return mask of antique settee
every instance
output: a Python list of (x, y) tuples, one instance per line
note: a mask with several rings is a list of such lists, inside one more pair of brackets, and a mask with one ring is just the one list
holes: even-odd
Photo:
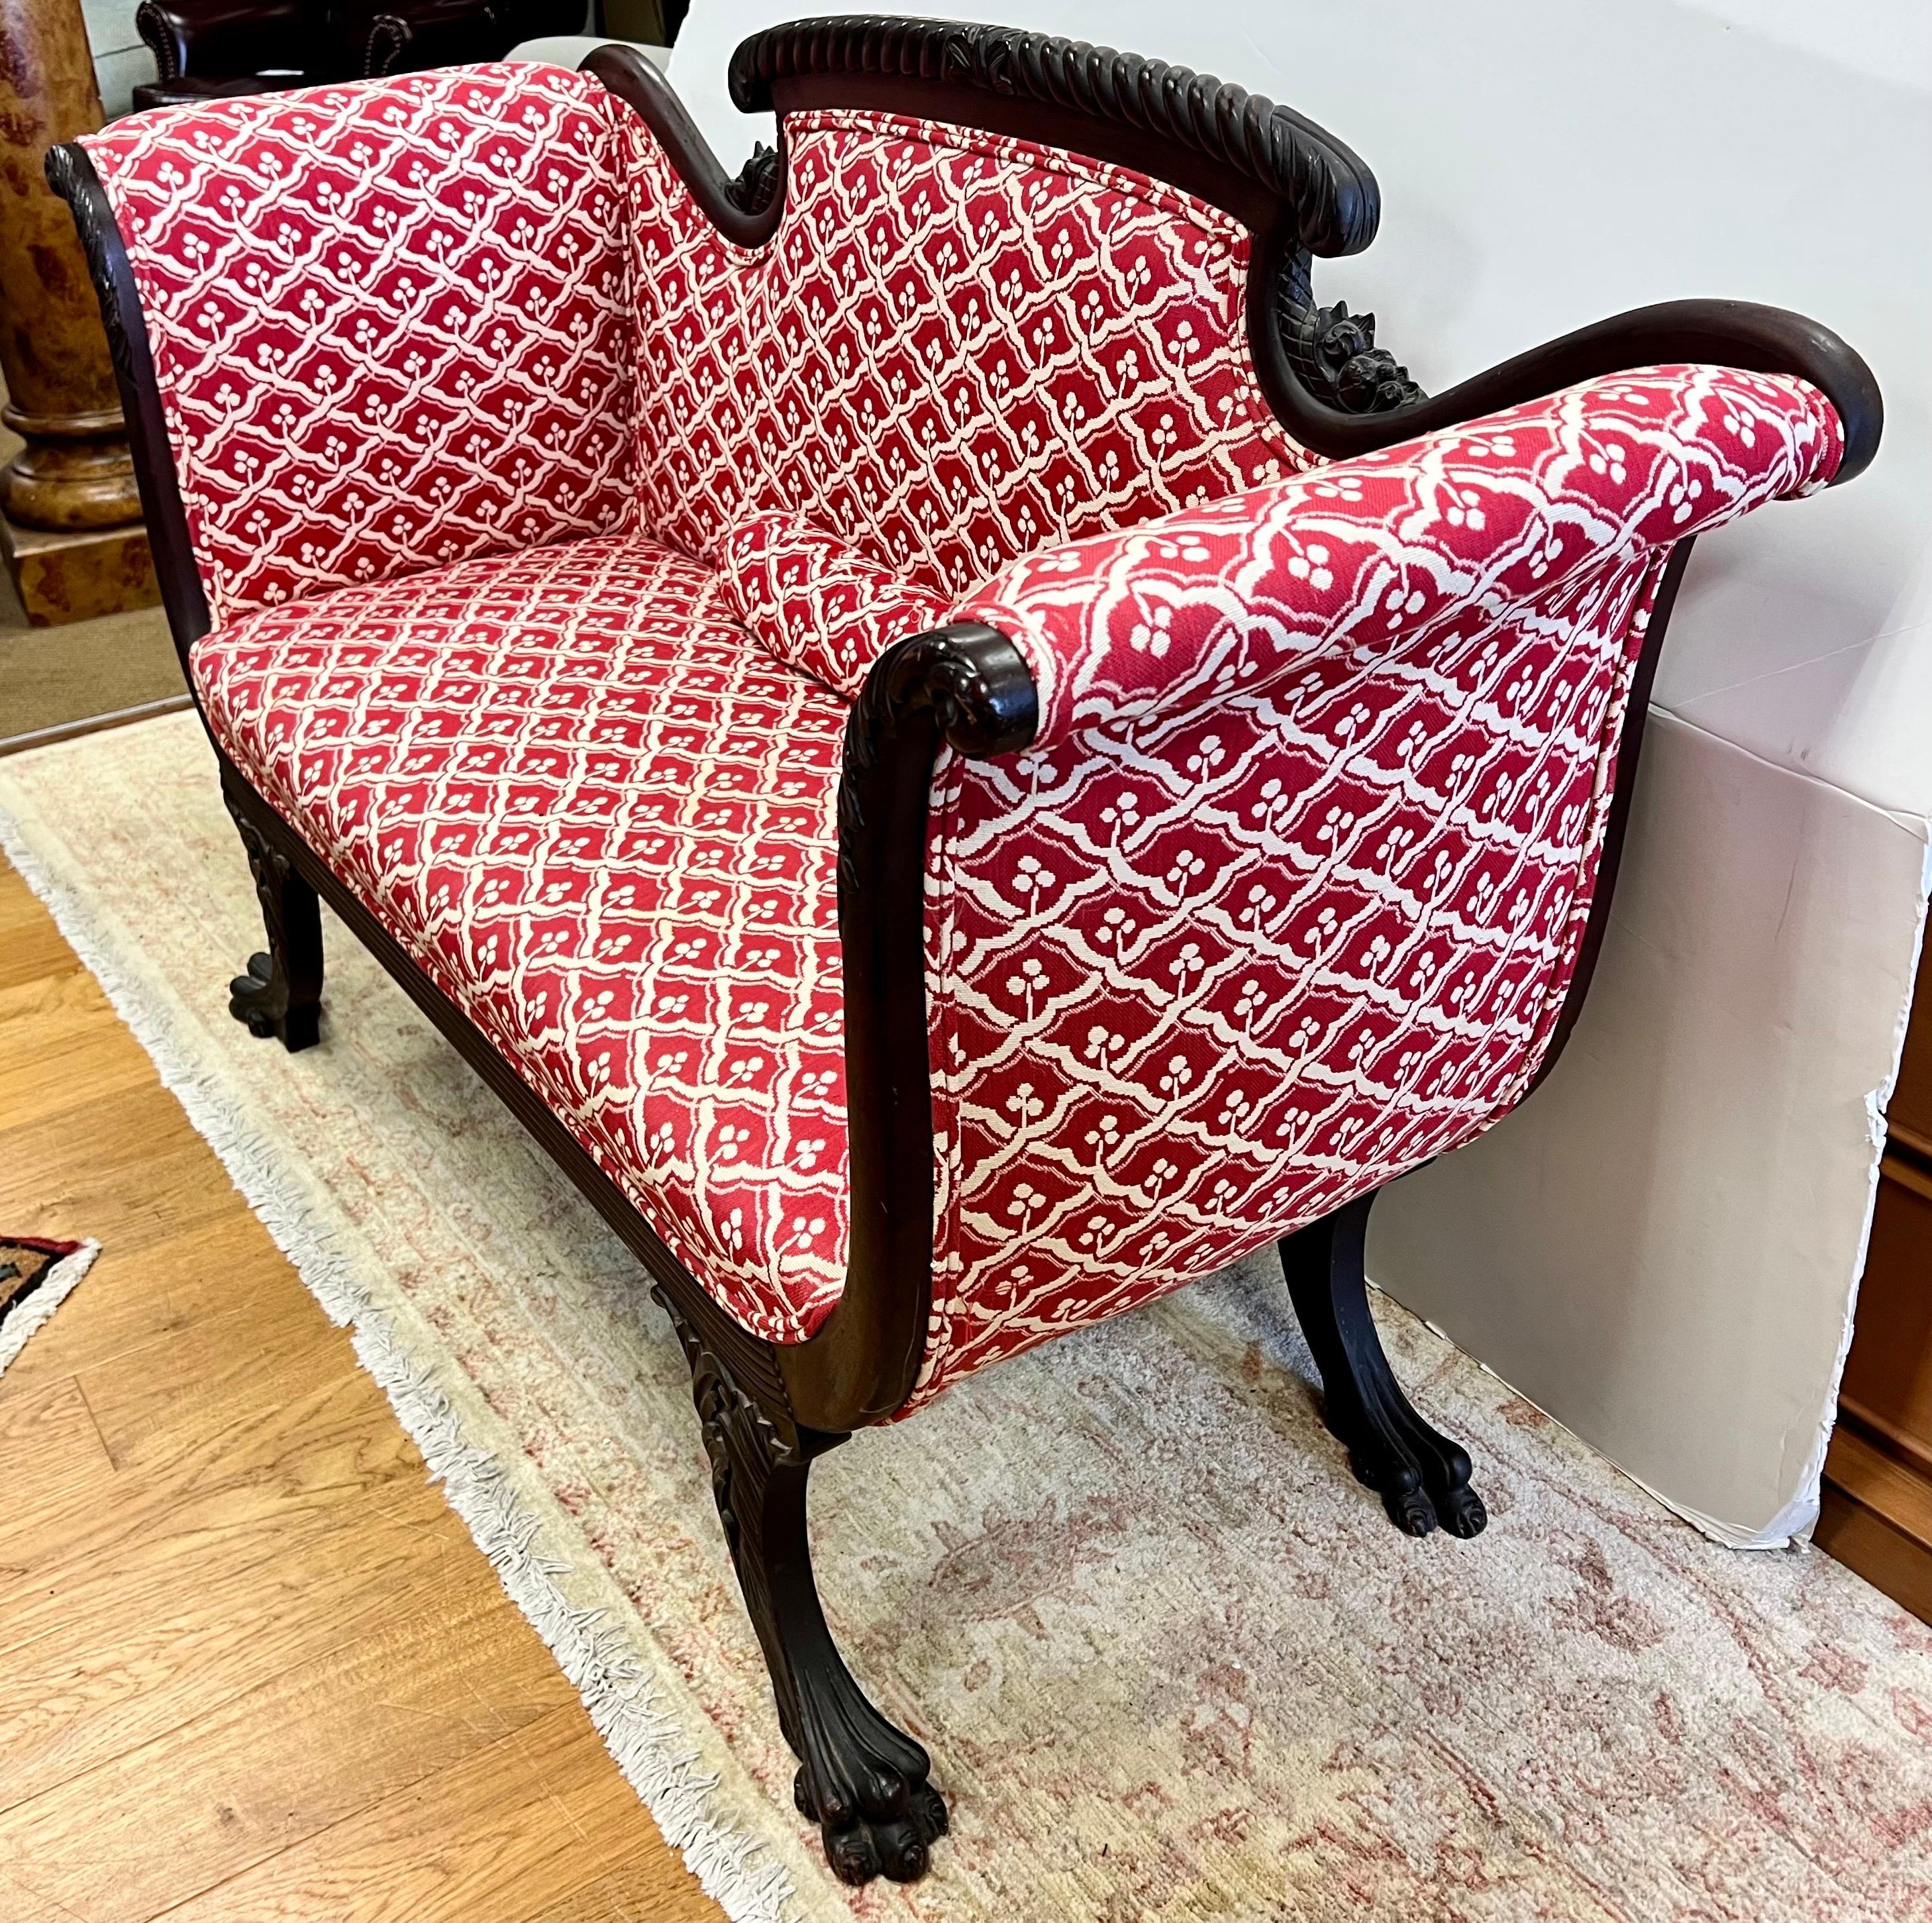
[(1698, 300), (1621, 314), (1427, 398), (1346, 307), (1316, 304), (1311, 261), (1365, 248), (1378, 217), (1368, 170), (1322, 129), (1232, 86), (1129, 56), (998, 28), (854, 19), (772, 29), (736, 55), (734, 97), (779, 114), (782, 145), (728, 177), (652, 69), (608, 49), (589, 68), (483, 67), (138, 116), (51, 157), (88, 248), (122, 377), (167, 608), (261, 898), (268, 944), (232, 985), (232, 1013), (295, 1051), (319, 1040), (322, 897), (447, 1034), (635, 1250), (687, 1353), (718, 1504), (798, 1770), (796, 1798), (844, 1877), (916, 1876), (947, 1819), (923, 1749), (872, 1706), (838, 1656), (813, 1588), (805, 1513), (811, 1462), (858, 1426), (908, 1416), (974, 1370), (1186, 1284), (1275, 1241), (1351, 1466), (1409, 1533), (1484, 1526), (1467, 1456), (1411, 1406), (1383, 1358), (1364, 1294), (1364, 1226), (1381, 1186), (1477, 1136), (1528, 1094), (1574, 1022), (1603, 932), (1651, 676), (1692, 539), (1753, 508), (1848, 478), (1873, 457), (1881, 410), (1864, 364), (1828, 330), (1780, 310)]

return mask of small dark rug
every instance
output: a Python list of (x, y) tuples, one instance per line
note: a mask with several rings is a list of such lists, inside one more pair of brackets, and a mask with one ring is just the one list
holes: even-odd
[(30, 1336), (41, 1327), (82, 1278), (99, 1251), (97, 1242), (0, 1236), (0, 1372), (10, 1365)]

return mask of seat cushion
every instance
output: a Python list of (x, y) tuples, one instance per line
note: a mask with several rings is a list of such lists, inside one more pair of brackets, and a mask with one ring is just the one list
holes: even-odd
[(642, 538), (601, 537), (487, 559), (250, 615), (196, 645), (194, 674), (215, 736), (238, 766), (560, 1118), (718, 1302), (748, 1330), (780, 1343), (805, 1340), (835, 1306), (844, 1281), (848, 1218), (842, 991), (836, 908), (836, 798), (846, 704), (824, 687), (774, 661), (737, 623), (713, 572)]

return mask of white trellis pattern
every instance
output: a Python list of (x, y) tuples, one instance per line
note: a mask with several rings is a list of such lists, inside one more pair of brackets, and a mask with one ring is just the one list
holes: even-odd
[(1842, 451), (1836, 415), (1802, 381), (1687, 367), (1622, 376), (1144, 527), (1027, 556), (967, 599), (962, 612), (1011, 632), (1029, 655), (1042, 693), (1040, 736), (1016, 761), (951, 766), (933, 839), (928, 941), (936, 1106), (943, 1119), (939, 1260), (920, 1397), (986, 1363), (1194, 1280), (1476, 1135), (1519, 1100), (1549, 1042), (1588, 916), (1631, 668), (1670, 544), (1830, 477)]
[(1246, 231), (1208, 204), (1126, 170), (1012, 139), (875, 113), (825, 110), (788, 116), (786, 208), (772, 243), (754, 254), (722, 239), (639, 120), (628, 123), (644, 448), (640, 475), (647, 526), (674, 546), (714, 560), (733, 527), (757, 514), (800, 513), (920, 586), (952, 594), (1042, 544), (1121, 526), (1299, 470), (1310, 460), (1274, 419), (1253, 376), (1246, 344)]
[(640, 536), (609, 536), (479, 560), (248, 617), (204, 641), (194, 664), (212, 726), (224, 748), (558, 1114), (692, 1270), (746, 1327), (776, 1341), (801, 1340), (836, 1304), (843, 1283), (848, 1220), (841, 968), (836, 913), (836, 790), (846, 707), (838, 697), (748, 645), (714, 572)]
[(731, 1315), (777, 1342), (805, 1340), (843, 1287), (847, 1180), (833, 808), (845, 704), (884, 646), (948, 617), (985, 620), (1016, 637), (1040, 686), (1041, 734), (1023, 757), (939, 769), (928, 858), (928, 981), (938, 1144), (934, 1307), (919, 1401), (974, 1368), (1185, 1282), (1478, 1133), (1517, 1100), (1545, 1054), (1588, 912), (1631, 666), (1670, 544), (1831, 476), (1841, 446), (1832, 410), (1802, 382), (1704, 367), (1639, 370), (1360, 460), (1322, 466), (1273, 422), (1246, 356), (1246, 232), (1204, 203), (1121, 170), (1018, 142), (872, 113), (813, 112), (788, 122), (788, 199), (773, 242), (754, 253), (716, 234), (638, 118), (579, 76), (501, 67), (134, 118), (88, 140), (130, 248), (217, 631), (196, 650), (195, 674), (221, 742), (542, 1095)]
[(128, 116), (83, 141), (115, 209), (142, 302), (194, 551), (214, 622), (332, 587), (616, 526), (633, 506), (634, 329), (626, 286), (623, 202), (613, 166), (617, 106), (602, 89), (555, 69), (527, 66), (461, 69)]
[(736, 610), (748, 632), (766, 651), (851, 699), (856, 698), (874, 662), (894, 641), (939, 626), (948, 619), (949, 601), (855, 554), (845, 542), (796, 516), (760, 516), (735, 526), (726, 538), (721, 570)]

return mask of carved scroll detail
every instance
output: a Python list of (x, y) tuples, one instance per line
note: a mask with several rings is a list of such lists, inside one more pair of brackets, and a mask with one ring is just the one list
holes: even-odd
[(652, 1294), (670, 1318), (692, 1372), (693, 1396), (712, 1472), (712, 1489), (751, 1619), (766, 1659), (783, 1735), (800, 1760), (794, 1794), (800, 1812), (818, 1823), (830, 1864), (842, 1880), (860, 1884), (880, 1874), (899, 1882), (916, 1880), (928, 1868), (929, 1844), (948, 1827), (944, 1802), (927, 1782), (930, 1761), (922, 1748), (874, 1708), (845, 1667), (826, 1627), (814, 1586), (806, 1529), (806, 1488), (812, 1460), (847, 1438), (797, 1427), (748, 1396), (668, 1291), (659, 1286)]
[(814, 75), (848, 74), (968, 87), (1009, 99), (1029, 100), (1116, 123), (1206, 156), (1278, 195), (1292, 211), (1302, 244), (1324, 255), (1358, 252), (1372, 239), (1379, 214), (1378, 193), (1370, 170), (1342, 142), (1292, 111), (1215, 77), (1129, 52), (1015, 28), (928, 20), (857, 16), (791, 22), (752, 35), (736, 50), (729, 72), (733, 100), (744, 112), (769, 110), (773, 82)]
[(1383, 414), (1425, 399), (1424, 392), (1388, 351), (1375, 344), (1376, 319), (1372, 314), (1352, 315), (1345, 301), (1326, 307), (1315, 304), (1310, 280), (1311, 257), (1305, 249), (1296, 249), (1286, 262), (1276, 286), (1276, 319), (1286, 353), (1294, 372), (1312, 397), (1328, 406), (1353, 415)]

